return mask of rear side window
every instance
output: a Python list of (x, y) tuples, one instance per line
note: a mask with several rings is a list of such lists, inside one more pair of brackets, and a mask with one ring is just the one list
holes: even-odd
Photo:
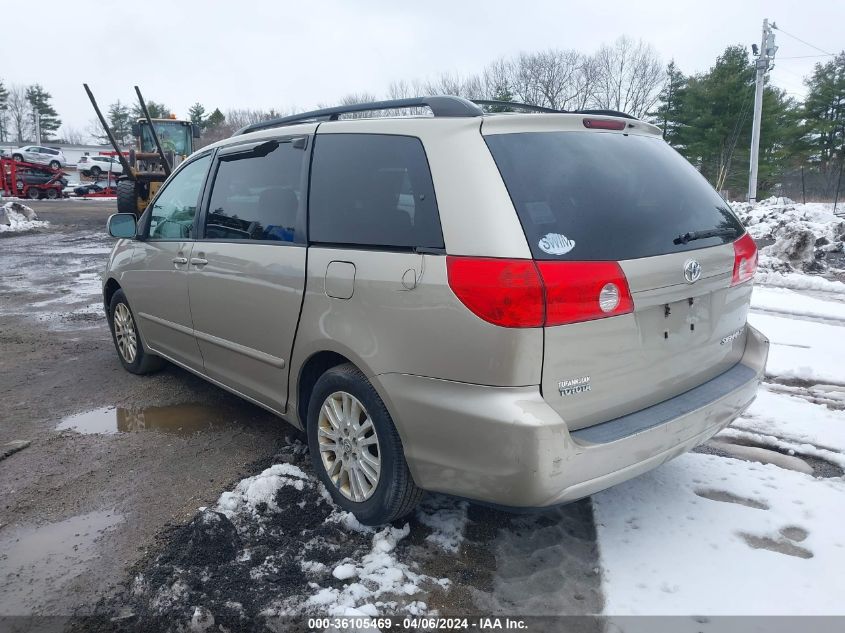
[(312, 165), (309, 210), (309, 239), (314, 242), (407, 248), (420, 247), (443, 248), (443, 240), (432, 180), (423, 146), (419, 139), (404, 136), (354, 134), (326, 134), (317, 136)]
[[(714, 246), (733, 241), (743, 233), (743, 227), (724, 201), (692, 166), (661, 139), (633, 135), (593, 132), (544, 132), (492, 135), (485, 137), (512, 199), (535, 259), (594, 261), (634, 259)], [(713, 236), (685, 242), (677, 239), (685, 234), (704, 231), (718, 232)]]
[(306, 152), (289, 141), (264, 145), (262, 151), (237, 153), (222, 156), (219, 162), (211, 193), (204, 234), (206, 240), (257, 240), (283, 242), (294, 242), (298, 215), (301, 204), (303, 175)]

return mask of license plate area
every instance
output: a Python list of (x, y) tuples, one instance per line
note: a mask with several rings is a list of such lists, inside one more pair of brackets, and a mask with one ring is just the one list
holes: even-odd
[(668, 347), (674, 349), (683, 349), (708, 341), (711, 334), (711, 324), (710, 313), (711, 299), (709, 295), (696, 296), (652, 306), (637, 316), (645, 344)]

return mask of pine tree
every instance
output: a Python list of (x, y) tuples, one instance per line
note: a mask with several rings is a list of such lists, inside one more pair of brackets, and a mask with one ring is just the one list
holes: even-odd
[(845, 151), (845, 50), (825, 64), (816, 64), (813, 74), (805, 82), (808, 88), (803, 110), (803, 117), (805, 121), (803, 143), (808, 159), (826, 170), (833, 161), (843, 160)]
[(687, 84), (687, 78), (677, 67), (673, 59), (666, 67), (666, 81), (662, 90), (659, 95), (659, 107), (650, 116), (655, 124), (661, 127), (664, 139), (673, 146), (678, 146), (677, 132), (682, 101)]
[[(148, 100), (145, 102), (148, 111), (151, 118), (168, 118), (172, 110), (163, 103)], [(144, 115), (138, 103), (132, 107), (132, 116), (135, 120), (144, 118)]]
[(0, 141), (6, 141), (8, 133), (7, 131), (8, 117), (8, 100), (9, 94), (1, 79), (0, 82)]
[[(507, 83), (506, 82), (497, 87), (493, 96), (492, 100), (504, 102), (514, 102), (514, 96)], [(507, 106), (496, 105), (498, 106), (491, 106), (487, 109), (491, 112), (511, 112), (514, 110)]]
[(26, 99), (29, 103), (33, 113), (40, 115), (40, 127), (42, 138), (47, 138), (58, 130), (61, 125), (61, 120), (58, 116), (57, 112), (50, 102), (51, 98), (50, 93), (46, 92), (40, 84), (35, 84), (26, 88)]
[(197, 101), (188, 111), (188, 116), (192, 123), (198, 126), (202, 129), (205, 127), (206, 123), (205, 113), (207, 112), (204, 107)]
[(225, 122), (225, 117), (219, 108), (215, 108), (215, 110), (210, 114), (206, 120), (205, 124), (207, 129), (214, 129), (224, 124)]
[(129, 107), (125, 105), (119, 100), (110, 105), (108, 111), (108, 120), (113, 133), (118, 143), (127, 144), (131, 141), (132, 137), (131, 126), (132, 128), (131, 113)]
[(740, 189), (747, 178), (754, 91), (754, 69), (749, 60), (747, 51), (741, 46), (731, 46), (726, 49), (709, 71), (689, 78), (686, 86), (678, 95), (675, 128), (672, 133), (673, 142), (684, 156), (700, 169), (702, 174), (718, 189), (735, 188)]

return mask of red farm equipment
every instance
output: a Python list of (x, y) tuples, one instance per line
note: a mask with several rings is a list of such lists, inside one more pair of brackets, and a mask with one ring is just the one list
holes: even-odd
[(19, 161), (9, 158), (0, 158), (0, 192), (3, 196), (36, 199), (44, 198), (51, 199), (57, 199), (63, 197), (63, 189), (67, 184), (66, 173), (59, 169), (53, 169), (46, 165)]

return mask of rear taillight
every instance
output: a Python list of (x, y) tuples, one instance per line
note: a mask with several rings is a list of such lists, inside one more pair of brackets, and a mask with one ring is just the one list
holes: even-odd
[(584, 126), (591, 129), (614, 130), (621, 130), (625, 129), (626, 123), (622, 121), (606, 119), (584, 118), (582, 121)]
[(449, 284), (456, 296), (476, 315), (488, 322), (505, 327), (530, 327), (551, 326), (615, 316), (633, 311), (633, 302), (627, 280), (617, 262), (535, 262), (531, 260), (464, 257), (447, 256), (447, 267)]
[(731, 286), (743, 283), (752, 279), (756, 273), (758, 260), (758, 253), (756, 245), (750, 235), (746, 233), (744, 236), (733, 243), (734, 249), (734, 264)]
[(633, 302), (627, 281), (619, 264), (615, 262), (555, 262), (543, 261), (537, 263), (545, 288), (546, 306), (546, 326), (552, 326), (596, 319), (633, 312)]
[(456, 296), (475, 314), (486, 321), (504, 327), (541, 327), (544, 321), (544, 301), (542, 284), (533, 260), (462, 257), (447, 256), (447, 269), (449, 284)]

